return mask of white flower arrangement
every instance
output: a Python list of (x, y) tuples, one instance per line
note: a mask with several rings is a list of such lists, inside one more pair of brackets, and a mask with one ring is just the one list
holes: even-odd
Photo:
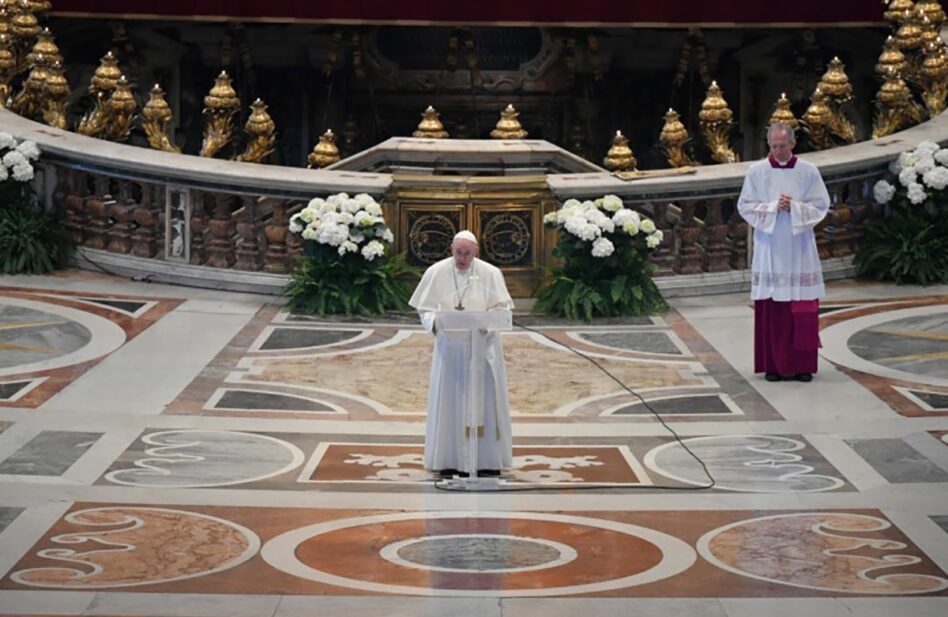
[[(582, 201), (575, 199), (565, 200), (560, 209), (544, 216), (544, 223), (549, 226), (557, 227), (585, 242), (591, 242), (590, 253), (593, 257), (605, 258), (615, 253), (615, 233), (633, 237), (643, 233), (646, 246), (650, 249), (656, 248), (662, 241), (662, 232), (658, 230), (652, 220), (641, 216), (633, 210), (626, 208), (621, 199), (615, 195), (606, 195), (598, 199)], [(613, 238), (607, 237), (611, 233)]]
[(904, 190), (905, 196), (911, 204), (917, 205), (924, 204), (929, 198), (931, 191), (941, 191), (948, 187), (948, 148), (942, 148), (934, 141), (923, 141), (910, 151), (902, 152), (897, 159), (889, 165), (889, 170), (897, 179), (897, 185), (885, 179), (877, 181), (873, 187), (873, 196), (877, 203), (886, 204), (893, 200), (900, 189)]
[(372, 261), (384, 255), (394, 236), (386, 224), (382, 214), (382, 209), (372, 196), (364, 193), (351, 197), (346, 193), (339, 193), (323, 198), (318, 197), (311, 200), (305, 208), (291, 217), (289, 223), (290, 232), (298, 234), (305, 240), (336, 248), (340, 257), (350, 253), (360, 254), (365, 261)]
[(34, 142), (27, 140), (19, 142), (9, 132), (0, 132), (0, 174), (0, 181), (5, 181), (11, 177), (18, 182), (28, 182), (34, 178), (34, 169), (31, 161), (37, 160), (40, 155), (40, 150)]

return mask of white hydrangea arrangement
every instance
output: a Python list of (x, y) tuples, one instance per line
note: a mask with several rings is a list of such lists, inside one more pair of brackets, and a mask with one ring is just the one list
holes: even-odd
[(0, 131), (0, 159), (2, 163), (0, 167), (0, 182), (5, 181), (11, 178), (18, 182), (27, 182), (33, 179), (34, 173), (32, 162), (38, 159), (40, 155), (39, 147), (32, 141), (26, 140), (19, 142), (9, 133)]
[(606, 195), (598, 199), (582, 201), (571, 199), (565, 201), (560, 209), (544, 216), (544, 224), (553, 227), (557, 227), (582, 241), (591, 243), (590, 255), (597, 258), (606, 258), (614, 253), (617, 238), (624, 236), (631, 238), (639, 237), (644, 239), (647, 249), (656, 249), (663, 240), (663, 232), (659, 230), (651, 219), (640, 216), (636, 211), (625, 208), (621, 199), (615, 195)]
[(383, 219), (382, 209), (372, 196), (364, 193), (351, 197), (346, 193), (337, 193), (324, 198), (317, 197), (311, 200), (304, 209), (290, 218), (289, 231), (300, 235), (303, 240), (335, 248), (341, 258), (350, 253), (361, 255), (368, 262), (384, 255), (395, 238)]
[(904, 191), (907, 201), (914, 205), (924, 204), (930, 197), (932, 192), (943, 191), (948, 185), (948, 148), (942, 148), (934, 141), (923, 141), (913, 150), (901, 153), (899, 157), (889, 165), (889, 170), (897, 179), (895, 184), (886, 179), (879, 180), (873, 187), (873, 195), (877, 203), (887, 204), (893, 200), (900, 189)]

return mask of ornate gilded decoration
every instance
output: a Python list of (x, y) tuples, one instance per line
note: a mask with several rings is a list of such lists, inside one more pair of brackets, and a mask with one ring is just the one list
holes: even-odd
[(660, 139), (668, 164), (674, 168), (692, 166), (696, 164), (685, 151), (685, 145), (690, 139), (687, 130), (681, 121), (678, 113), (670, 107), (665, 115), (665, 122), (660, 134)]
[(608, 151), (603, 161), (606, 168), (611, 171), (622, 171), (633, 170), (637, 168), (637, 161), (631, 149), (628, 144), (628, 139), (619, 131), (617, 131), (612, 141), (612, 145)]
[(336, 137), (330, 128), (321, 136), (319, 141), (308, 156), (308, 168), (322, 168), (332, 164), (340, 160), (340, 152), (335, 142)]
[(497, 123), (495, 129), (491, 130), (490, 137), (497, 139), (523, 139), (528, 136), (528, 132), (522, 128), (521, 124), (517, 118), (519, 114), (515, 109), (512, 104), (508, 104), (506, 108), (501, 113), (501, 118)]
[(884, 13), (884, 19), (889, 22), (893, 29), (897, 28), (902, 22), (907, 14), (913, 12), (915, 8), (914, 0), (891, 0), (888, 5)]
[(244, 129), (250, 138), (243, 153), (236, 160), (247, 162), (260, 162), (273, 152), (275, 141), (275, 123), (267, 112), (267, 105), (258, 97), (251, 106), (252, 112), (245, 125)]
[(62, 64), (57, 61), (48, 69), (44, 88), (45, 94), (46, 108), (42, 111), (44, 123), (60, 129), (67, 130), (65, 111), (66, 104), (70, 93), (70, 88), (64, 74)]
[(27, 62), (30, 67), (42, 62), (47, 66), (52, 66), (55, 62), (63, 63), (63, 58), (59, 50), (54, 41), (54, 37), (48, 28), (43, 28), (37, 37), (37, 41), (33, 46), (32, 50), (27, 56)]
[(100, 65), (96, 69), (90, 81), (89, 92), (93, 94), (100, 94), (109, 95), (115, 88), (118, 81), (122, 76), (122, 72), (118, 66), (118, 62), (113, 53), (109, 50), (100, 60)]
[(511, 266), (520, 265), (531, 260), (531, 256), (533, 240), (531, 231), (533, 213), (528, 210), (522, 210), (512, 211), (508, 210), (499, 212), (491, 211), (482, 211), (480, 225), (481, 229), (480, 240), (482, 256), (490, 262), (500, 266)]
[(904, 52), (910, 52), (919, 49), (922, 43), (922, 29), (920, 23), (920, 17), (913, 11), (905, 12), (902, 17), (900, 25), (896, 31), (895, 38), (900, 49)]
[(147, 137), (149, 144), (153, 149), (171, 152), (181, 152), (172, 142), (167, 127), (173, 116), (173, 112), (164, 97), (165, 93), (159, 84), (155, 84), (151, 90), (149, 100), (142, 109), (142, 127)]
[(0, 33), (0, 107), (6, 107), (11, 91), (11, 82), (13, 78), (16, 66), (16, 59), (12, 47), (12, 41), (10, 35), (5, 33)]
[(13, 16), (10, 20), (10, 31), (13, 36), (13, 44), (17, 62), (17, 74), (31, 67), (27, 61), (28, 51), (41, 30), (36, 17), (30, 10), (29, 4), (25, 2), (19, 2), (12, 7)]
[(439, 119), (439, 114), (430, 104), (422, 114), (422, 119), (417, 128), (412, 134), (413, 137), (422, 138), (440, 139), (449, 137), (448, 133)]
[(801, 118), (802, 125), (809, 138), (809, 142), (812, 149), (817, 150), (832, 148), (834, 144), (829, 131), (829, 124), (832, 112), (826, 102), (826, 97), (818, 86), (812, 96), (810, 105)]
[(905, 56), (901, 51), (895, 39), (891, 35), (886, 38), (883, 49), (875, 66), (875, 71), (879, 74), (880, 78), (884, 79), (890, 70), (894, 70), (901, 76), (905, 76), (905, 70), (907, 67), (907, 60)]
[(768, 125), (779, 124), (784, 124), (789, 126), (796, 130), (799, 126), (799, 122), (793, 114), (790, 108), (790, 102), (786, 95), (783, 91), (775, 104), (775, 110), (768, 121)]
[(110, 141), (123, 142), (128, 139), (132, 124), (136, 117), (137, 103), (130, 89), (129, 83), (123, 75), (117, 82), (115, 88), (105, 103), (105, 107), (108, 117), (102, 137)]
[(48, 0), (27, 0), (26, 3), (30, 11), (36, 14), (40, 14), (48, 12), (51, 10), (52, 6), (51, 2)]
[(879, 138), (916, 124), (922, 121), (922, 111), (914, 99), (906, 84), (894, 69), (890, 69), (882, 86), (876, 96), (876, 106), (877, 110), (874, 120), (872, 138)]
[(45, 89), (45, 84), (48, 74), (48, 68), (43, 61), (32, 68), (20, 91), (14, 98), (10, 105), (12, 111), (24, 117), (36, 120), (42, 120), (43, 101)]
[(941, 43), (931, 43), (925, 51), (925, 56), (918, 73), (918, 80), (922, 87), (922, 98), (930, 117), (934, 117), (944, 111), (948, 94), (948, 59), (945, 52), (945, 44)]
[(226, 71), (222, 71), (215, 80), (215, 84), (204, 98), (204, 111), (205, 119), (204, 136), (200, 156), (211, 158), (231, 140), (234, 127), (233, 120), (240, 107), (240, 102), (231, 84), (231, 78), (227, 75)]
[(845, 113), (843, 106), (852, 100), (852, 86), (845, 72), (845, 65), (838, 57), (834, 57), (829, 64), (827, 70), (819, 81), (818, 87), (826, 97), (826, 101), (831, 111), (827, 124), (830, 133), (846, 144), (856, 142), (856, 131), (855, 126)]
[(915, 4), (915, 11), (922, 14), (932, 23), (934, 30), (940, 30), (946, 19), (946, 14), (941, 4), (938, 0), (921, 0)]
[(722, 92), (716, 81), (712, 81), (707, 91), (706, 97), (699, 112), (699, 124), (706, 143), (711, 153), (711, 158), (718, 163), (728, 163), (740, 161), (739, 157), (729, 145), (729, 134), (733, 127), (733, 114), (723, 97)]
[(456, 211), (437, 212), (415, 211), (409, 211), (408, 232), (408, 251), (407, 260), (414, 265), (430, 265), (450, 255), (450, 247), (454, 236), (460, 229), (460, 213)]

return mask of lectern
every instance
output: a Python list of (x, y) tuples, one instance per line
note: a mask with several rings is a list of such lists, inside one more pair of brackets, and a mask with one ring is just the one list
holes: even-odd
[(498, 488), (502, 481), (498, 478), (478, 478), (478, 428), (484, 425), (485, 356), (486, 342), (488, 334), (512, 330), (512, 313), (508, 308), (483, 311), (456, 310), (450, 311), (438, 311), (435, 316), (435, 321), (438, 331), (449, 332), (464, 332), (469, 338), (468, 355), (468, 373), (462, 413), (466, 437), (461, 455), (461, 471), (467, 472), (467, 477), (450, 478), (444, 481), (445, 486), (462, 490), (489, 490)]

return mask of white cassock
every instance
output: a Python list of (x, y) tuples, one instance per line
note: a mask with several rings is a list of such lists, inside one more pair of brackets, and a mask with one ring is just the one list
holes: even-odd
[[(752, 300), (772, 299), (780, 302), (817, 299), (825, 296), (824, 283), (813, 228), (825, 217), (830, 205), (830, 198), (819, 171), (814, 165), (793, 156), (784, 166), (771, 157), (750, 165), (738, 202), (739, 213), (754, 229), (754, 238), (752, 268)], [(791, 212), (778, 212), (778, 200), (783, 193), (792, 197)]]
[[(465, 449), (466, 431), (464, 416), (466, 385), (468, 380), (471, 338), (469, 333), (437, 331), (432, 360), (429, 389), (425, 447), (425, 467), (434, 470), (463, 468), (462, 455)], [(436, 311), (452, 311), (461, 306), (466, 310), (512, 309), (513, 304), (500, 269), (476, 258), (465, 272), (455, 268), (453, 257), (449, 257), (428, 268), (409, 301), (410, 305), (419, 311), (422, 323), (429, 332), (433, 330)], [(478, 428), (478, 468), (498, 470), (512, 465), (512, 440), (506, 376), (500, 333), (487, 333), (484, 373), (484, 424)]]

